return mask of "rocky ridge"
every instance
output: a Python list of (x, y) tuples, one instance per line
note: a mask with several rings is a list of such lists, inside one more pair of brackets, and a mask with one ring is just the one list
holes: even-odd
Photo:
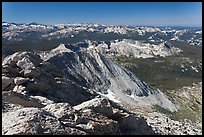
[[(39, 52), (37, 53), (32, 51), (26, 52), (17, 52), (5, 58), (2, 64), (2, 117), (3, 121), (2, 134), (75, 134), (80, 135), (89, 134), (93, 135), (98, 134), (108, 135), (109, 134), (161, 134), (163, 133), (153, 131), (152, 127), (148, 125), (144, 117), (132, 113), (126, 110), (122, 107), (115, 100), (123, 102), (122, 101), (134, 104), (139, 103), (139, 104), (148, 105), (155, 103), (171, 110), (176, 110), (175, 106), (160, 92), (150, 88), (150, 87), (140, 80), (130, 72), (111, 61), (101, 54), (94, 50), (86, 51), (74, 51), (70, 49), (67, 49), (65, 45), (61, 45), (50, 52)], [(119, 81), (127, 81), (132, 83), (122, 83)], [(111, 93), (112, 98), (109, 97)]]
[(158, 56), (164, 57), (174, 55), (172, 54), (177, 54), (183, 51), (180, 49), (169, 45), (166, 41), (161, 43), (157, 45), (156, 44), (144, 43), (140, 41), (128, 39), (124, 39), (122, 40), (115, 40), (108, 44), (105, 43), (101, 44), (96, 44), (99, 46), (95, 47), (102, 53), (104, 53), (110, 56), (122, 56), (138, 58), (154, 58)]

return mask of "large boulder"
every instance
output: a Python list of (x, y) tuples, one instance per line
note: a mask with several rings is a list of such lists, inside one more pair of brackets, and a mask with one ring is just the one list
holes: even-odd
[(122, 129), (123, 134), (127, 134), (142, 135), (154, 135), (155, 133), (150, 126), (149, 126), (144, 118), (136, 116), (132, 114), (125, 114), (127, 115), (118, 120), (120, 127), (121, 131)]
[(61, 118), (62, 118), (66, 115), (70, 113), (74, 112), (73, 108), (71, 108), (71, 106), (67, 103), (52, 103), (54, 104), (50, 104), (44, 107), (43, 109), (49, 112), (56, 117), (60, 119)]
[(113, 112), (112, 108), (108, 99), (104, 98), (94, 98), (94, 99), (84, 102), (78, 105), (73, 107), (74, 109), (78, 110), (91, 109), (95, 112), (102, 114), (108, 117), (112, 116)]
[[(80, 129), (81, 129), (87, 133), (93, 135), (113, 135), (120, 134), (120, 131), (118, 122), (108, 118), (105, 116), (96, 112), (96, 111), (94, 108), (101, 105), (100, 102), (98, 105), (94, 104), (93, 105), (92, 107), (88, 106), (82, 109), (75, 110), (67, 103), (54, 103), (44, 107), (43, 109), (47, 111), (56, 117), (57, 117), (60, 122), (68, 126), (73, 127)], [(88, 101), (83, 103), (81, 104), (86, 104)]]
[(91, 109), (83, 109), (85, 110), (81, 110), (80, 113), (74, 113), (74, 115), (69, 114), (71, 115), (68, 116), (72, 116), (72, 119), (77, 122), (74, 122), (77, 124), (74, 126), (82, 129), (88, 133), (92, 135), (120, 135), (121, 133), (118, 122), (107, 117), (102, 114), (96, 112)]
[(84, 131), (89, 134), (94, 135), (113, 135), (120, 134), (120, 131), (118, 122), (108, 118), (107, 117), (95, 112), (94, 110), (90, 109), (87, 107), (83, 109), (77, 110), (73, 109), (68, 103), (54, 103), (44, 107), (43, 109), (47, 111), (56, 117), (57, 117), (60, 122), (67, 126), (68, 126), (80, 129)]
[(93, 135), (120, 135), (120, 133), (121, 135), (119, 126), (118, 122), (114, 121), (110, 119), (101, 119), (103, 120), (89, 121), (86, 127), (86, 129), (88, 132), (89, 133)]
[(75, 128), (67, 127), (63, 125), (58, 121), (56, 117), (54, 117), (47, 112), (43, 110), (36, 108), (23, 108), (18, 110), (4, 113), (2, 115), (3, 120), (2, 123), (3, 127), (2, 128), (2, 134), (5, 135), (41, 135), (45, 134), (59, 135), (83, 135), (88, 134), (83, 131), (79, 130)]

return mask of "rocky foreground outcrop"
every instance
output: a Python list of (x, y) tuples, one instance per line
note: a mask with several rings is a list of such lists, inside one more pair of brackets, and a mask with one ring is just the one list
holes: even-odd
[(8, 135), (9, 134), (57, 134), (80, 135), (84, 135), (88, 134), (95, 135), (124, 134), (148, 135), (157, 134), (162, 134), (153, 130), (144, 117), (131, 113), (120, 106), (120, 102), (125, 102), (127, 103), (149, 105), (153, 103), (160, 105), (171, 110), (175, 110), (175, 106), (160, 92), (150, 88), (148, 85), (141, 81), (133, 74), (95, 51), (71, 51), (62, 45), (51, 52), (41, 52), (37, 53), (32, 51), (21, 52), (17, 52), (5, 58), (2, 64), (2, 134)]
[(7, 135), (14, 134), (18, 135), (33, 134), (52, 134), (83, 135), (100, 135), (135, 134), (155, 134), (152, 130), (150, 126), (148, 126), (144, 118), (135, 115), (127, 112), (124, 110), (113, 106), (109, 100), (104, 98), (97, 97), (93, 99), (73, 107), (67, 103), (54, 103), (46, 105), (43, 107), (39, 107), (35, 105), (27, 107), (23, 105), (16, 105), (19, 103), (14, 101), (11, 103), (9, 103), (5, 100), (3, 100), (2, 105), (3, 112), (2, 113), (2, 134)]

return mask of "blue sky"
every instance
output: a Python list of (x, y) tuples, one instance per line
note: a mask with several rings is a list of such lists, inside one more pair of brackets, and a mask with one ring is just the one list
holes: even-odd
[(3, 21), (19, 23), (29, 23), (34, 22), (46, 24), (71, 23), (98, 23), (108, 25), (141, 25), (162, 26), (166, 26), (170, 25), (173, 26), (202, 26), (202, 2), (2, 2), (2, 19)]

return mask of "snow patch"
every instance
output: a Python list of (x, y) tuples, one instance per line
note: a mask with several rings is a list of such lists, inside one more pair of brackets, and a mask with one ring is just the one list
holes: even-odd
[(202, 34), (202, 31), (197, 31), (194, 33), (198, 34)]
[(103, 96), (108, 98), (110, 100), (114, 102), (119, 103), (120, 101), (115, 98), (115, 94), (109, 89), (107, 91), (108, 93), (107, 94), (97, 93)]

